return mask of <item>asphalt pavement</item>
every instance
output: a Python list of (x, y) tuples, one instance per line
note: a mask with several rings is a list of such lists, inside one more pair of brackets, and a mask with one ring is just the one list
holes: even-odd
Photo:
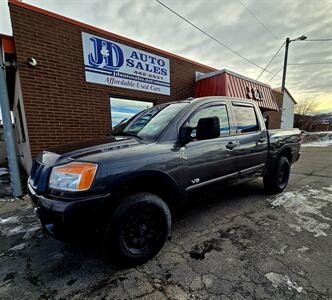
[(260, 179), (203, 196), (184, 211), (175, 215), (171, 239), (154, 259), (143, 265), (133, 268), (122, 268), (103, 254), (97, 242), (89, 240), (78, 243), (65, 243), (52, 239), (43, 233), (28, 201), (0, 197), (0, 299), (161, 299), (332, 299), (332, 146), (316, 148), (302, 148), (301, 160), (293, 166), (290, 182), (286, 191), (276, 196), (267, 196)]

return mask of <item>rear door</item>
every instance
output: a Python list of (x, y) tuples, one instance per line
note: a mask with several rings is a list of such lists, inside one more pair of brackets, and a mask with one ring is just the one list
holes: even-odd
[(235, 128), (235, 136), (232, 136), (238, 145), (235, 150), (237, 157), (237, 170), (243, 174), (252, 172), (254, 173), (263, 171), (268, 155), (268, 144), (267, 133), (261, 117), (255, 109), (259, 109), (251, 103), (242, 102), (240, 101), (232, 101), (232, 109)]
[(197, 140), (195, 128), (192, 132), (193, 141), (192, 141), (185, 145), (186, 166), (187, 174), (187, 190), (189, 190), (216, 182), (233, 173), (236, 172), (236, 157), (232, 149), (226, 148), (229, 142), (230, 130), (229, 114), (227, 105), (222, 102), (218, 103), (214, 102), (209, 104), (203, 105), (198, 108), (190, 115), (185, 123), (189, 125), (192, 128), (198, 127), (197, 126), (199, 119), (209, 117), (218, 117), (220, 124), (220, 137), (206, 140)]

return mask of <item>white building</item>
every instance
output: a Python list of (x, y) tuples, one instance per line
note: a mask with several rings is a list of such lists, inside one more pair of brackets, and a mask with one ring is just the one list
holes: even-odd
[[(285, 88), (285, 92), (283, 98), (282, 105), (280, 105), (281, 111), (282, 111), (281, 116), (281, 124), (280, 128), (293, 128), (294, 126), (294, 110), (295, 106), (297, 103), (294, 98), (289, 91)], [(281, 93), (281, 88), (277, 88), (273, 90), (279, 93)]]

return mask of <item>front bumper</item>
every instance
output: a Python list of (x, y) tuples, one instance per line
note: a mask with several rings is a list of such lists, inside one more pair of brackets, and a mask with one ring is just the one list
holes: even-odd
[(36, 214), (40, 221), (42, 226), (48, 234), (60, 239), (64, 239), (68, 237), (77, 237), (82, 234), (85, 234), (92, 229), (94, 229), (103, 218), (105, 202), (109, 198), (110, 194), (105, 194), (78, 200), (62, 199), (64, 200), (56, 199), (50, 199), (43, 195), (38, 195), (30, 184), (28, 184), (28, 191)]

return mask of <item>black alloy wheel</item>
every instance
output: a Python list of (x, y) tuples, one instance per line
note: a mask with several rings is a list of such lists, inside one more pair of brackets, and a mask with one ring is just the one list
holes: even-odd
[(106, 228), (105, 238), (107, 249), (117, 258), (123, 263), (129, 265), (137, 265), (145, 262), (155, 256), (163, 246), (170, 234), (171, 224), (171, 214), (167, 205), (159, 196), (149, 193), (137, 193), (124, 197), (110, 218)]
[(278, 175), (277, 181), (278, 179), (278, 184), (281, 189), (284, 189), (286, 186), (288, 182), (290, 173), (290, 168), (289, 164), (285, 163), (283, 163), (280, 167), (279, 171), (277, 177)]
[(163, 239), (164, 224), (163, 219), (160, 213), (157, 209), (149, 208), (143, 208), (132, 212), (125, 224), (121, 233), (121, 241), (124, 248), (132, 255), (142, 255), (146, 252), (148, 252), (155, 248)]
[(291, 166), (289, 161), (286, 157), (282, 156), (281, 156), (276, 164), (269, 173), (263, 176), (263, 180), (264, 186), (267, 192), (271, 194), (274, 194), (282, 192), (287, 186), (289, 179)]

